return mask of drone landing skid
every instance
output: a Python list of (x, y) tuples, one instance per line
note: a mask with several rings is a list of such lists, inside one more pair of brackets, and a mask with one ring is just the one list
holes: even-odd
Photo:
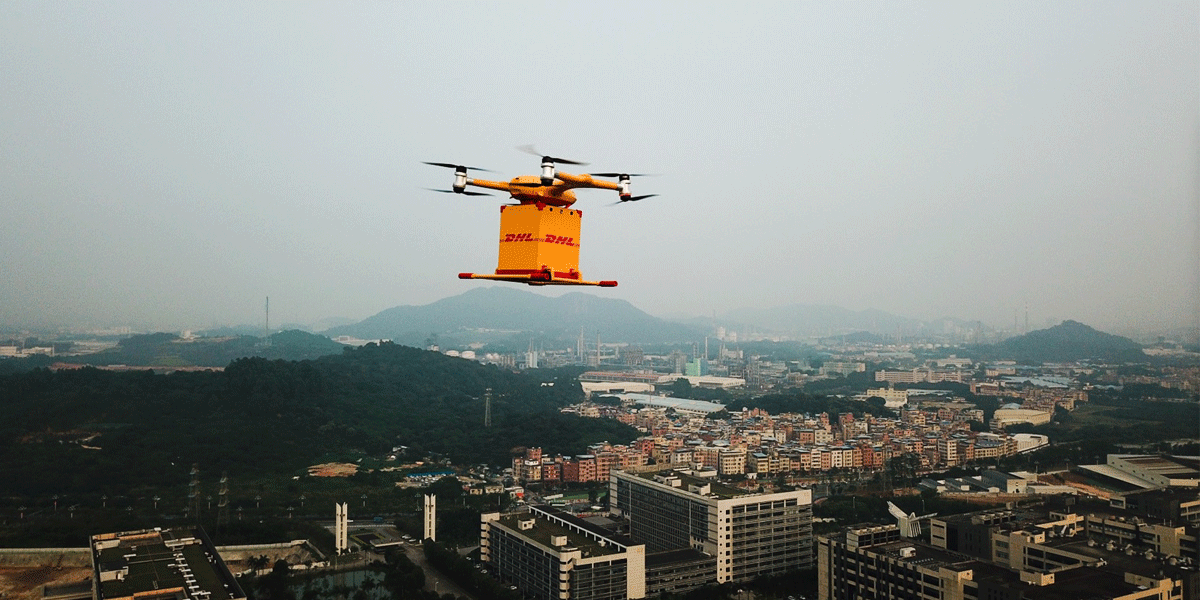
[(605, 287), (614, 287), (618, 285), (617, 281), (606, 280), (598, 281), (590, 281), (579, 279), (577, 273), (555, 273), (548, 271), (535, 271), (524, 273), (501, 273), (493, 274), (459, 273), (459, 279), (480, 279), (504, 281), (527, 284), (533, 286), (556, 285), (581, 285)]

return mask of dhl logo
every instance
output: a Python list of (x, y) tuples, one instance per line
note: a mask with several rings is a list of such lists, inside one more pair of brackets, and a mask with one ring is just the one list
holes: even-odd
[(505, 242), (518, 242), (531, 241), (572, 246), (576, 245), (573, 237), (547, 235), (543, 238), (534, 238), (532, 233), (521, 233), (517, 234), (509, 233), (500, 241)]

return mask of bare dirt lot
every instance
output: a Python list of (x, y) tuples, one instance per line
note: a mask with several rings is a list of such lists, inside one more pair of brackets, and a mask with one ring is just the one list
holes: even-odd
[(90, 579), (91, 568), (68, 566), (59, 567), (43, 566), (0, 566), (0, 598), (7, 600), (39, 600), (42, 596), (42, 586), (47, 584), (54, 586), (76, 583)]
[(315, 465), (308, 467), (308, 472), (310, 476), (321, 477), (349, 477), (355, 474), (358, 469), (357, 465), (349, 463), (325, 463), (323, 464)]

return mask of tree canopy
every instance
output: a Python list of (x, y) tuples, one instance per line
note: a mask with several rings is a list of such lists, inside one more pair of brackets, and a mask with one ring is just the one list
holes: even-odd
[(799, 392), (784, 393), (731, 401), (726, 407), (731, 411), (739, 411), (745, 408), (760, 408), (772, 414), (792, 413), (818, 414), (823, 412), (833, 415), (840, 413), (853, 413), (859, 417), (868, 414), (879, 416), (894, 416), (893, 412), (878, 402), (861, 401), (844, 398), (821, 396), (813, 396)]
[[(192, 463), (201, 463), (203, 470), (239, 474), (296, 472), (324, 455), (356, 450), (380, 454), (402, 444), (420, 453), (435, 453), (464, 464), (505, 464), (512, 445), (542, 446), (547, 452), (576, 453), (591, 443), (612, 439), (633, 439), (636, 430), (612, 420), (586, 419), (560, 413), (558, 408), (583, 399), (579, 385), (544, 385), (533, 377), (427, 351), (387, 343), (346, 350), (343, 354), (296, 362), (251, 357), (234, 361), (222, 372), (178, 372), (163, 376), (147, 372), (114, 372), (91, 368), (57, 371), (42, 369), (0, 376), (0, 404), (7, 418), (0, 422), (0, 479), (28, 491), (91, 489), (142, 483), (184, 483)], [(492, 427), (484, 427), (485, 396), (490, 390)]]

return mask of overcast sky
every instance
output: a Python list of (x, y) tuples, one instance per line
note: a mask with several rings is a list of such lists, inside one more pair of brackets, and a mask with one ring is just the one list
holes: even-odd
[(547, 153), (590, 162), (586, 170), (656, 173), (634, 182), (634, 193), (661, 196), (615, 207), (612, 192), (579, 191), (584, 216), (580, 270), (587, 279), (617, 279), (621, 287), (585, 291), (626, 300), (653, 314), (698, 314), (799, 303), (875, 308), (915, 318), (977, 318), (1006, 327), (1027, 305), (1032, 325), (1069, 318), (1104, 328), (1196, 324), (1200, 301), (1200, 8), (1197, 2), (1092, 2), (420, 3), (65, 2), (7, 1), (0, 11), (0, 326), (80, 325), (175, 329), (262, 322), (264, 297), (270, 296), (272, 323), (309, 322), (333, 315), (361, 319), (394, 305), (425, 304), (487, 283), (456, 280), (458, 272), (494, 270), (499, 206), (505, 200), (427, 193), (426, 187), (450, 187), (453, 174), (420, 161), (456, 162), (498, 170), (503, 177), (537, 173), (539, 160), (513, 148), (531, 142)]

